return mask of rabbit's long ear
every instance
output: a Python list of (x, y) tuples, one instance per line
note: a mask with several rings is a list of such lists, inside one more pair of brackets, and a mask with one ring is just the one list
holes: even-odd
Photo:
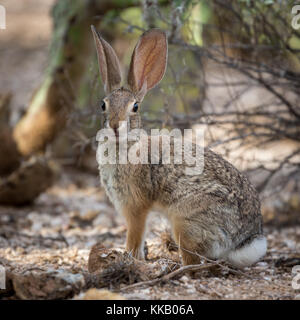
[(128, 77), (128, 83), (132, 91), (142, 100), (145, 94), (152, 88), (160, 82), (165, 73), (167, 62), (167, 55), (168, 47), (166, 34), (162, 30), (156, 29), (151, 29), (143, 34), (140, 38), (134, 50), (131, 61)]
[(91, 26), (94, 38), (97, 53), (100, 72), (101, 77), (104, 85), (104, 89), (107, 94), (114, 90), (120, 87), (122, 79), (121, 76), (121, 70), (119, 60), (115, 52), (111, 46), (104, 40), (96, 30), (94, 26)]

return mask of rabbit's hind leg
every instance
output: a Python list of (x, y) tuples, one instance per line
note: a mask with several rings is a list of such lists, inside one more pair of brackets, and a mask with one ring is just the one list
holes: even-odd
[(206, 256), (207, 248), (209, 246), (208, 239), (203, 239), (203, 235), (201, 238), (198, 227), (192, 226), (188, 220), (184, 219), (176, 219), (172, 224), (172, 228), (174, 239), (179, 249), (182, 259), (184, 265), (197, 264), (201, 263), (201, 257)]

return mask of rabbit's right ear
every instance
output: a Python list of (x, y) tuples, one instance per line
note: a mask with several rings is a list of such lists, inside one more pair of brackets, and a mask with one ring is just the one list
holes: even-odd
[(168, 48), (167, 39), (165, 32), (159, 29), (151, 29), (143, 34), (140, 38), (134, 50), (131, 61), (128, 77), (128, 83), (131, 89), (138, 98), (141, 101), (146, 93), (161, 81), (165, 73), (167, 62), (167, 52)]
[(101, 77), (104, 85), (104, 89), (107, 94), (120, 87), (122, 79), (121, 76), (121, 70), (119, 60), (115, 52), (111, 46), (104, 40), (96, 30), (94, 26), (91, 26), (94, 38), (97, 53), (100, 72)]

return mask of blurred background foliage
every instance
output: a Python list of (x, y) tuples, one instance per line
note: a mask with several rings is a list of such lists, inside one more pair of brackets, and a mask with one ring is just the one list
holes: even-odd
[(40, 84), (32, 94), (32, 98), (24, 108), (24, 112), (12, 117), (11, 130), (20, 157), (25, 160), (36, 154), (45, 155), (63, 165), (67, 163), (96, 172), (95, 153), (95, 136), (100, 127), (100, 103), (104, 95), (98, 69), (90, 25), (94, 24), (104, 38), (113, 46), (121, 61), (125, 81), (132, 52), (138, 38), (147, 29), (157, 27), (166, 31), (169, 43), (169, 56), (167, 72), (162, 82), (150, 92), (144, 101), (141, 110), (144, 123), (147, 128), (196, 128), (200, 125), (207, 125), (206, 144), (222, 154), (248, 174), (262, 193), (268, 190), (267, 195), (279, 192), (287, 186), (297, 192), (299, 176), (300, 138), (300, 31), (293, 28), (291, 24), (293, 17), (291, 13), (295, 1), (269, 0), (122, 0), (51, 0), (52, 32), (47, 61)]

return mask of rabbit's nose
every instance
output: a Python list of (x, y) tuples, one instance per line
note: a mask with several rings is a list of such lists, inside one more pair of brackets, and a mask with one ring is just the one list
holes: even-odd
[(110, 120), (109, 123), (109, 127), (114, 130), (118, 129), (119, 126), (117, 121), (114, 121)]
[(118, 132), (119, 127), (118, 123), (110, 123), (110, 127), (114, 132), (117, 137), (119, 133), (119, 130)]
[(119, 129), (119, 125), (117, 124), (110, 124), (110, 128), (114, 130), (115, 131), (117, 131)]

